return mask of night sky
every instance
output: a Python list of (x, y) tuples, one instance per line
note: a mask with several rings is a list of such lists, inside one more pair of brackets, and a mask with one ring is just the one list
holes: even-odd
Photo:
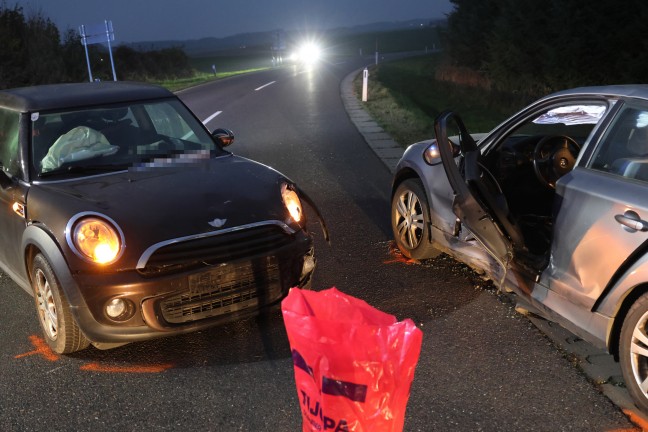
[(10, 7), (16, 4), (22, 7), (26, 17), (39, 12), (44, 16), (52, 20), (62, 32), (69, 28), (77, 30), (81, 24), (92, 26), (112, 20), (116, 43), (164, 40), (184, 40), (208, 37), (222, 37), (243, 33), (281, 29), (286, 30), (313, 30), (352, 26), (379, 22), (404, 21), (412, 19), (442, 18), (453, 9), (449, 0), (278, 0), (271, 1), (257, 0), (104, 0), (23, 0), (19, 1), (5, 0), (5, 6)]

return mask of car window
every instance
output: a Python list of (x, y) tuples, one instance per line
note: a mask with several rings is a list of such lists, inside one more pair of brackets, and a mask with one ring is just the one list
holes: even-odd
[(21, 174), (20, 163), (19, 136), (19, 127), (20, 113), (4, 109), (0, 109), (0, 165), (4, 171), (13, 176), (18, 176)]
[(571, 139), (581, 148), (587, 142), (595, 127), (604, 116), (608, 108), (606, 104), (593, 102), (576, 104), (572, 102), (567, 104), (553, 105), (540, 111), (535, 111), (522, 122), (518, 124), (512, 129), (508, 130), (498, 146), (492, 157), (500, 159), (496, 162), (504, 169), (515, 169), (520, 161), (530, 161), (534, 159), (537, 145), (542, 142), (542, 138), (557, 137), (566, 137)]
[(626, 105), (617, 116), (599, 144), (590, 163), (590, 168), (618, 175), (626, 178), (648, 182), (648, 107), (641, 107)]
[(144, 106), (149, 116), (152, 120), (157, 133), (170, 137), (183, 139), (193, 142), (201, 142), (187, 123), (173, 107), (168, 104), (158, 104), (148, 104)]
[(572, 138), (582, 145), (586, 140), (594, 127), (602, 117), (606, 110), (606, 106), (599, 104), (579, 104), (575, 105), (554, 106), (540, 113), (535, 115), (531, 120), (526, 122), (514, 132), (517, 135), (564, 135)]
[(149, 162), (153, 159), (172, 159), (187, 153), (206, 155), (222, 152), (215, 144), (208, 132), (183, 104), (175, 99), (169, 99), (93, 107), (64, 111), (31, 114), (32, 126), (32, 166), (37, 175), (49, 172), (57, 172), (72, 165), (78, 173), (83, 168), (91, 169), (133, 166)]

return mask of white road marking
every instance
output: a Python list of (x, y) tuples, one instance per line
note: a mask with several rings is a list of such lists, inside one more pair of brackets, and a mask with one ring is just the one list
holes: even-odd
[(203, 124), (205, 125), (217, 116), (222, 113), (222, 111), (218, 111), (208, 117), (207, 119), (203, 120)]
[(263, 86), (256, 88), (255, 91), (258, 91), (262, 89), (275, 83), (276, 83), (276, 81), (272, 81), (268, 83), (263, 85)]

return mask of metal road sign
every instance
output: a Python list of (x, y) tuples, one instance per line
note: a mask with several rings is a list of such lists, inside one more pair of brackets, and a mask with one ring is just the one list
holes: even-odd
[(80, 25), (79, 31), (81, 38), (81, 42), (84, 46), (89, 45), (114, 41), (114, 34), (112, 22), (107, 19), (104, 23), (95, 25)]
[(112, 22), (105, 19), (103, 24), (93, 25), (87, 26), (82, 24), (79, 28), (79, 33), (81, 38), (81, 42), (85, 49), (88, 71), (89, 75), (89, 79), (92, 83), (93, 80), (89, 57), (87, 45), (102, 43), (107, 43), (110, 59), (112, 69), (113, 79), (115, 82), (117, 80), (112, 52), (111, 41), (114, 41), (114, 32)]

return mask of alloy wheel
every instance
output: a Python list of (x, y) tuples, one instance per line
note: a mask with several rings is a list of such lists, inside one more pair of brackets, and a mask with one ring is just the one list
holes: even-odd
[(42, 270), (38, 269), (36, 272), (36, 292), (39, 318), (46, 334), (51, 340), (56, 340), (58, 333), (58, 316), (53, 294), (49, 282)]
[(400, 240), (409, 249), (415, 249), (420, 243), (423, 237), (424, 223), (424, 218), (423, 209), (417, 196), (411, 190), (407, 190), (399, 197), (396, 209), (397, 213), (397, 229)]

